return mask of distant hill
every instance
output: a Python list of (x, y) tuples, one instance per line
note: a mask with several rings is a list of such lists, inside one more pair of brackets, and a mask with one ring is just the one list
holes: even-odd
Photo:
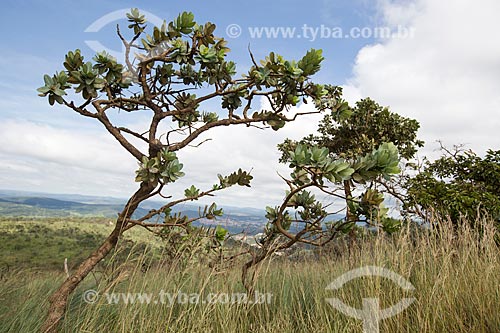
[(59, 200), (50, 198), (38, 197), (21, 197), (17, 198), (9, 198), (10, 202), (43, 208), (54, 209), (77, 209), (86, 205), (80, 203), (68, 201)]
[[(0, 216), (58, 217), (80, 216), (85, 217), (104, 217), (115, 218), (125, 205), (125, 199), (105, 197), (41, 193), (42, 192), (29, 192), (5, 190), (0, 190)], [(213, 226), (220, 225), (227, 229), (233, 234), (243, 232), (249, 234), (254, 234), (262, 232), (265, 221), (265, 211), (253, 208), (224, 207), (225, 216), (216, 220), (202, 220), (192, 223), (196, 226)], [(184, 204), (173, 208), (174, 213), (182, 213), (191, 218), (198, 217), (200, 207), (192, 204)], [(149, 210), (161, 207), (163, 203), (150, 200), (145, 202), (139, 207), (134, 216), (139, 217), (145, 215)]]
[[(7, 216), (22, 216), (45, 217), (80, 216), (112, 217), (116, 217), (118, 212), (123, 208), (124, 204), (91, 204), (40, 197), (4, 197), (0, 199), (0, 215)], [(147, 210), (139, 208), (137, 214), (147, 213)]]
[(49, 198), (56, 199), (64, 201), (69, 201), (81, 203), (94, 204), (123, 204), (126, 199), (122, 199), (118, 198), (110, 197), (93, 196), (76, 194), (57, 194), (41, 192), (30, 191), (26, 191), (8, 190), (0, 189), (0, 200), (3, 199), (13, 197), (34, 197)]

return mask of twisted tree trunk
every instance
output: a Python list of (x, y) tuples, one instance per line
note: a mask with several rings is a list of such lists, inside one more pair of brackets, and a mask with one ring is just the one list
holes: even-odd
[(41, 327), (40, 331), (45, 333), (58, 332), (58, 325), (65, 314), (69, 296), (76, 288), (79, 284), (94, 268), (103, 258), (107, 256), (116, 245), (120, 237), (123, 228), (128, 218), (130, 218), (137, 208), (140, 203), (147, 198), (150, 193), (156, 188), (152, 183), (142, 183), (140, 187), (128, 201), (125, 207), (118, 217), (115, 227), (111, 233), (101, 245), (85, 260), (77, 268), (61, 285), (50, 297), (50, 305), (47, 316)]

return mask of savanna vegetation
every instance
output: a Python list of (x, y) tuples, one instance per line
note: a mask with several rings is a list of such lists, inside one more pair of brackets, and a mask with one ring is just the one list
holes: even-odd
[[(258, 62), (250, 51), (251, 68), (245, 73), (239, 73), (234, 62), (227, 60), (230, 51), (225, 40), (216, 36), (214, 23), (198, 24), (191, 13), (181, 13), (176, 19), (148, 31), (145, 17), (135, 8), (127, 15), (129, 32), (116, 29), (127, 55), (122, 64), (103, 51), (87, 62), (79, 49), (66, 53), (61, 71), (44, 77), (44, 85), (37, 90), (52, 105), (56, 104), (98, 123), (139, 163), (135, 179), (139, 186), (112, 224), (68, 221), (2, 221), (0, 236), (8, 250), (1, 282), (2, 298), (12, 305), (2, 307), (0, 329), (10, 332), (38, 331), (49, 332), (182, 332), (349, 332), (362, 330), (362, 322), (339, 312), (325, 301), (333, 292), (325, 289), (329, 282), (345, 272), (363, 266), (383, 266), (407, 278), (414, 287), (415, 302), (402, 313), (380, 322), (382, 332), (492, 332), (500, 329), (499, 244), (498, 228), (500, 207), (498, 188), (500, 169), (499, 152), (491, 150), (484, 158), (465, 150), (450, 151), (443, 147), (444, 156), (436, 161), (414, 162), (415, 154), (423, 144), (417, 134), (420, 125), (416, 119), (405, 118), (366, 97), (352, 106), (343, 99), (341, 86), (315, 83), (312, 77), (321, 69), (322, 51), (312, 49), (295, 62), (273, 52)], [(228, 175), (214, 175), (214, 186), (203, 190), (191, 185), (179, 198), (173, 198), (168, 185), (184, 176), (183, 167), (175, 152), (196, 145), (203, 154), (201, 135), (219, 126), (258, 126), (276, 130), (311, 113), (324, 113), (317, 132), (297, 141), (287, 140), (278, 146), (282, 162), (291, 167), (289, 176), (282, 175), (285, 196), (280, 204), (266, 207), (266, 225), (254, 246), (233, 239), (224, 228), (194, 228), (192, 223), (201, 219), (216, 219), (225, 213), (214, 203), (201, 208), (198, 218), (172, 211), (175, 205), (205, 197), (232, 186), (250, 187), (253, 176), (242, 168)], [(245, 293), (249, 298), (257, 292), (272, 294), (272, 300), (261, 304), (237, 304), (230, 302), (181, 304), (108, 302), (106, 294), (125, 292), (158, 294), (161, 290), (176, 294)], [(372, 277), (351, 282), (336, 294), (347, 303), (360, 308), (362, 297), (380, 297), (383, 307), (396, 303), (407, 294), (384, 279)], [(121, 126), (115, 120), (133, 113), (144, 113), (150, 121), (148, 127), (140, 130)], [(164, 199), (163, 206), (144, 212), (137, 208), (143, 201), (155, 197)], [(56, 268), (67, 257), (73, 258), (67, 276)], [(399, 214), (391, 213), (387, 204), (389, 197), (399, 203)], [(312, 103), (315, 111), (295, 112), (300, 103)], [(206, 112), (205, 105), (216, 102), (221, 106), (217, 112)], [(267, 110), (254, 106), (261, 98), (270, 102)], [(102, 297), (86, 300), (87, 290), (94, 290)], [(41, 261), (53, 270), (39, 270)], [(165, 123), (175, 129), (163, 131)]]
[[(148, 270), (143, 270), (145, 264), (155, 260), (148, 249), (130, 262), (113, 265), (113, 257), (99, 270), (82, 282), (70, 299), (66, 316), (60, 327), (60, 332), (317, 332), (362, 332), (362, 322), (345, 315), (329, 305), (324, 299), (335, 297), (356, 308), (361, 309), (361, 299), (367, 297), (379, 297), (383, 308), (397, 303), (404, 297), (415, 297), (414, 303), (403, 312), (380, 322), (380, 332), (496, 332), (500, 326), (500, 287), (498, 276), (500, 269), (499, 249), (494, 239), (496, 231), (491, 220), (477, 220), (473, 223), (482, 227), (483, 233), (476, 232), (468, 221), (454, 225), (451, 220), (435, 221), (430, 229), (415, 228), (408, 225), (389, 236), (382, 233), (358, 239), (355, 244), (338, 242), (315, 255), (288, 260), (274, 256), (267, 259), (260, 265), (255, 292), (272, 294), (271, 302), (258, 304), (246, 304), (227, 302), (190, 304), (183, 301), (182, 294), (200, 293), (202, 301), (211, 293), (244, 293), (238, 261), (229, 267), (209, 266), (181, 255), (167, 265), (150, 266)], [(36, 332), (45, 316), (50, 294), (64, 279), (64, 273), (51, 271), (12, 270), (0, 279), (0, 332)], [(374, 265), (388, 268), (407, 278), (416, 289), (410, 292), (397, 288), (392, 281), (378, 277), (356, 279), (335, 291), (325, 289), (334, 279), (348, 271), (365, 265)], [(112, 293), (143, 293), (152, 295), (149, 305), (146, 298), (108, 303), (105, 294)], [(86, 290), (97, 290), (101, 296), (93, 303), (85, 303), (84, 297)], [(180, 298), (171, 304), (167, 300), (162, 304), (159, 297), (162, 290)]]

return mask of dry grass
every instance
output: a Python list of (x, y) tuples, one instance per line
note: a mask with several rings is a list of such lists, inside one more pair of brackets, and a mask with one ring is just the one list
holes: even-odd
[[(490, 222), (482, 221), (483, 233), (470, 230), (466, 223), (455, 231), (448, 223), (441, 223), (439, 229), (418, 232), (408, 228), (393, 237), (378, 236), (361, 243), (337, 257), (305, 262), (267, 261), (260, 268), (256, 291), (273, 294), (270, 304), (211, 304), (200, 301), (196, 304), (160, 304), (159, 291), (188, 294), (200, 293), (202, 301), (210, 293), (240, 293), (244, 291), (240, 281), (240, 269), (235, 268), (221, 274), (203, 266), (184, 268), (174, 265), (167, 268), (153, 268), (144, 273), (139, 262), (127, 268), (125, 272), (99, 284), (91, 277), (86, 279), (73, 296), (70, 307), (61, 332), (325, 332), (362, 332), (362, 322), (342, 314), (327, 303), (324, 298), (338, 297), (350, 306), (361, 308), (362, 297), (378, 297), (383, 308), (398, 302), (404, 297), (415, 297), (416, 301), (402, 313), (380, 322), (380, 332), (500, 332), (500, 250), (494, 240), (496, 231)], [(48, 274), (35, 274), (23, 271), (12, 274), (0, 284), (1, 295), (0, 332), (36, 332), (44, 314), (47, 297), (62, 279), (62, 275)], [(325, 290), (326, 286), (337, 277), (350, 270), (367, 265), (385, 267), (401, 275), (411, 282), (416, 290), (407, 293), (387, 279), (375, 277), (354, 279), (338, 291)], [(107, 292), (150, 293), (153, 297), (151, 304), (123, 304), (108, 304), (103, 294)], [(94, 305), (83, 302), (82, 296), (86, 289), (95, 289), (102, 295)]]

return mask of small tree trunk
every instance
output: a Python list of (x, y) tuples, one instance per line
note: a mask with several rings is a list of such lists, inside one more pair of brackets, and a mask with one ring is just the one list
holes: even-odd
[(349, 204), (350, 200), (352, 200), (352, 193), (350, 184), (349, 180), (345, 180), (343, 184), (344, 186), (344, 191), (346, 203), (346, 220), (349, 222), (355, 221), (356, 217), (354, 213), (350, 211)]
[[(346, 221), (349, 222), (355, 222), (357, 218), (355, 214), (353, 213), (349, 207), (349, 201), (353, 199), (352, 194), (351, 185), (349, 180), (345, 180), (344, 183), (344, 192), (346, 199)], [(349, 253), (351, 253), (352, 246), (356, 240), (356, 235), (354, 227), (349, 233), (349, 238), (348, 245)]]
[(142, 183), (140, 187), (130, 199), (124, 209), (119, 215), (115, 227), (111, 233), (101, 245), (86, 259), (81, 263), (78, 267), (61, 285), (52, 295), (49, 300), (50, 305), (46, 319), (41, 327), (40, 331), (46, 333), (53, 332), (57, 332), (58, 325), (65, 313), (69, 297), (79, 284), (94, 268), (116, 245), (119, 239), (126, 220), (132, 215), (142, 201), (146, 199), (149, 194), (154, 190), (155, 186), (151, 184)]
[(254, 293), (254, 289), (256, 273), (255, 268), (254, 269), (252, 273), (251, 271), (252, 267), (258, 265), (261, 261), (265, 259), (266, 256), (263, 252), (244, 264), (242, 268), (242, 283), (244, 287), (246, 290), (248, 296), (252, 295)]

